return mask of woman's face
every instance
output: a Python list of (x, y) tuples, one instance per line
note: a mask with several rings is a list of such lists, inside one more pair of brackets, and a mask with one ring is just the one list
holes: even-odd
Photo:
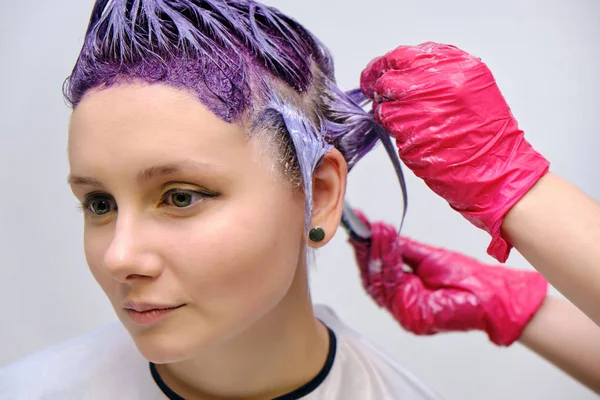
[(217, 118), (189, 93), (164, 86), (123, 85), (88, 93), (73, 113), (69, 136), (70, 183), (73, 191), (84, 207), (84, 241), (86, 257), (91, 270), (142, 353), (153, 362), (170, 362), (183, 360), (195, 351), (235, 336), (278, 305), (286, 295), (303, 260), (304, 198), (279, 181), (273, 170), (273, 161), (259, 151), (260, 141), (249, 141), (242, 126), (227, 123)]

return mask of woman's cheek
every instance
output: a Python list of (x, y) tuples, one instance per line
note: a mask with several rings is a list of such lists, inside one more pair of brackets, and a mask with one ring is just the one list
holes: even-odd
[[(200, 304), (211, 305), (220, 309), (232, 307), (240, 311), (251, 312), (257, 308), (270, 307), (285, 295), (295, 275), (298, 258), (291, 247), (280, 242), (285, 240), (270, 236), (253, 235), (243, 229), (233, 230), (229, 227), (228, 240), (219, 240), (219, 235), (208, 237), (203, 241), (202, 250), (191, 254), (187, 245), (188, 256), (185, 265), (196, 266), (191, 270), (181, 274), (185, 285), (194, 285), (185, 290), (197, 297)], [(200, 245), (194, 247), (200, 250)]]

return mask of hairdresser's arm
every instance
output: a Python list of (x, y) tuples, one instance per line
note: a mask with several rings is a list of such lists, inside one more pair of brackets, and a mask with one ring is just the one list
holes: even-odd
[(524, 330), (519, 342), (559, 368), (595, 392), (600, 394), (600, 328), (594, 324), (591, 320), (571, 303), (552, 297), (547, 297), (538, 311)]
[[(364, 287), (372, 298), (381, 306), (388, 310), (403, 328), (417, 335), (431, 335), (435, 333), (480, 330), (485, 332), (494, 344), (507, 347), (518, 341), (594, 391), (600, 393), (600, 328), (571, 303), (547, 296), (547, 283), (539, 272), (513, 269), (498, 265), (488, 265), (462, 254), (422, 243), (403, 236), (398, 239), (395, 227), (379, 222), (371, 223), (360, 214), (373, 233), (371, 244), (351, 240), (359, 266)], [(407, 265), (415, 273), (404, 273), (401, 264)], [(374, 269), (369, 266), (377, 259), (382, 268)], [(400, 247), (391, 245), (399, 240)]]
[(528, 143), (495, 81), (493, 74), (481, 60), (453, 46), (433, 43), (425, 43), (418, 46), (402, 46), (370, 63), (361, 76), (361, 89), (372, 100), (376, 116), (399, 146), (399, 155), (406, 165), (432, 189), (468, 220), (491, 235), (488, 253), (502, 263), (506, 261), (513, 245), (558, 289), (595, 322), (600, 325), (600, 206), (566, 182), (549, 173), (550, 163)]
[[(591, 199), (567, 182), (552, 174), (547, 174), (525, 195), (507, 215), (503, 225), (503, 233), (508, 239), (531, 264), (547, 278), (549, 282), (592, 319), (596, 324), (600, 326), (600, 204)], [(600, 344), (600, 334), (597, 333), (596, 339)]]

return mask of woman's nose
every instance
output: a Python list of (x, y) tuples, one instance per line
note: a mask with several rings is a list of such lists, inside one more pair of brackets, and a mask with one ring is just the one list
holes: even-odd
[(144, 231), (143, 227), (132, 219), (126, 219), (124, 218), (117, 221), (111, 242), (104, 255), (104, 266), (115, 279), (122, 282), (129, 282), (136, 279), (155, 279), (161, 274), (163, 265), (160, 257), (152, 247), (152, 241)]

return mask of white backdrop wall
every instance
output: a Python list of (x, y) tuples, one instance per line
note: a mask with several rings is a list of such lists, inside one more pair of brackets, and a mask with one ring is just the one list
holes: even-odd
[[(67, 185), (66, 132), (70, 112), (62, 100), (61, 85), (71, 69), (80, 48), (91, 8), (92, 0), (18, 1), (0, 0), (0, 185), (0, 304), (4, 305), (0, 325), (0, 365), (116, 319), (111, 308), (88, 272), (82, 251), (81, 218)], [(481, 1), (315, 0), (271, 0), (267, 3), (278, 7), (306, 25), (330, 47), (336, 58), (338, 80), (348, 89), (356, 87), (361, 69), (373, 58), (401, 44), (415, 44), (429, 40), (454, 44), (480, 57), (490, 66), (522, 127), (535, 147), (551, 160), (553, 170), (599, 200), (600, 144), (597, 117), (600, 106), (600, 3), (594, 0)], [(494, 348), (481, 333), (450, 334), (424, 338), (408, 335), (364, 295), (344, 232), (340, 230), (330, 245), (320, 252), (311, 280), (315, 301), (332, 305), (344, 320), (385, 348), (425, 382), (451, 400), (474, 399), (498, 400), (503, 399), (590, 400), (596, 396), (518, 344), (508, 349)], [(410, 210), (404, 233), (433, 244), (452, 248), (492, 262), (485, 254), (488, 237), (470, 225), (408, 172)], [(400, 193), (385, 152), (380, 147), (357, 166), (350, 178), (348, 195), (354, 205), (363, 209), (373, 218), (398, 223), (400, 216)], [(508, 263), (516, 268), (531, 268), (515, 252)]]

